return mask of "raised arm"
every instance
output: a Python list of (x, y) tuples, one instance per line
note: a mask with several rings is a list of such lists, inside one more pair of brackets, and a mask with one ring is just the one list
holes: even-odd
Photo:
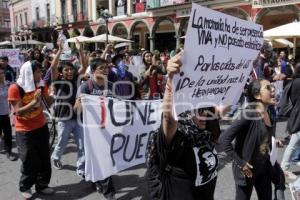
[(113, 47), (112, 44), (107, 44), (101, 56), (102, 59), (106, 59), (106, 55), (108, 51), (109, 50)]
[(168, 74), (168, 79), (166, 85), (163, 102), (163, 107), (162, 105), (163, 110), (163, 114), (162, 125), (163, 131), (166, 138), (167, 143), (171, 143), (171, 142), (175, 135), (177, 128), (177, 122), (174, 118), (173, 113), (173, 92), (172, 83), (174, 75), (180, 71), (180, 68), (182, 64), (180, 58), (181, 60), (181, 53), (179, 53), (171, 59), (168, 62), (167, 70)]
[(57, 69), (58, 65), (60, 56), (63, 50), (63, 42), (60, 40), (58, 40), (57, 45), (58, 43), (58, 47), (59, 47), (57, 52), (51, 64), (51, 80), (53, 81), (57, 80), (59, 75), (58, 68)]
[(75, 43), (77, 51), (78, 49), (80, 64), (81, 62), (81, 67), (79, 68), (78, 73), (80, 75), (84, 75), (86, 71), (88, 64), (83, 52), (82, 48), (82, 44), (80, 43), (78, 39), (76, 39), (76, 43)]

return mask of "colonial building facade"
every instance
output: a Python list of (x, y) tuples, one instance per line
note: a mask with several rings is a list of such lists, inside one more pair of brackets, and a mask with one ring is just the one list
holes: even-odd
[[(247, 20), (249, 20), (263, 25), (265, 30), (300, 19), (300, 0), (278, 0), (274, 1), (258, 0), (154, 0), (12, 0), (12, 2), (30, 2), (32, 14), (28, 14), (28, 19), (32, 16), (33, 22), (38, 25), (31, 25), (32, 32), (36, 32), (36, 27), (58, 26), (62, 27), (66, 36), (69, 37), (80, 35), (91, 37), (105, 33), (107, 28), (110, 34), (128, 39), (133, 40), (132, 48), (144, 48), (152, 50), (157, 49), (161, 50), (168, 49), (174, 49), (184, 42), (181, 37), (185, 35), (191, 10), (192, 2)], [(48, 41), (51, 37), (55, 41), (57, 37), (57, 32), (52, 29), (49, 31), (39, 32), (38, 39), (42, 41)], [(100, 18), (100, 11), (107, 9), (112, 16), (109, 20), (108, 27)], [(21, 24), (15, 13), (11, 19), (16, 25)], [(50, 4), (50, 24), (49, 21), (47, 4)], [(55, 8), (55, 17), (52, 16), (53, 5)], [(40, 15), (38, 20), (35, 13), (39, 11)], [(36, 2), (45, 2), (41, 4)]]
[(8, 40), (10, 36), (11, 26), (10, 20), (9, 7), (9, 1), (7, 0), (0, 0), (0, 41), (4, 40)]
[(31, 39), (35, 39), (44, 42), (52, 42), (54, 30), (54, 27), (56, 27), (55, 4), (55, 0), (12, 0), (10, 6), (10, 19), (12, 22), (11, 35), (13, 41), (25, 41)]

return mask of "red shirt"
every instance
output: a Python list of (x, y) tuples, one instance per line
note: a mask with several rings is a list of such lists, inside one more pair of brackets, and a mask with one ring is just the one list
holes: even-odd
[[(40, 106), (33, 110), (21, 116), (19, 116), (15, 115), (15, 125), (16, 131), (22, 132), (26, 132), (34, 130), (42, 127), (45, 125), (46, 121), (45, 117), (43, 113), (43, 108), (41, 104)], [(28, 104), (34, 99), (34, 95), (35, 91), (27, 93), (24, 94), (23, 98), (21, 98), (19, 88), (16, 84), (13, 84), (9, 87), (8, 92), (8, 101), (11, 102), (16, 101), (20, 101), (22, 102), (22, 106), (24, 106)], [(48, 95), (48, 88), (44, 87), (42, 94), (43, 96)]]

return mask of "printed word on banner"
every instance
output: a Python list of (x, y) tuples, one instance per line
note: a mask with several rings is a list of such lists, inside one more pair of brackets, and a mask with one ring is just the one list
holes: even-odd
[(213, 106), (222, 104), (227, 105), (231, 105), (237, 102), (253, 66), (253, 62), (259, 53), (263, 42), (263, 30), (262, 26), (212, 10), (205, 8), (193, 3), (185, 43), (182, 61), (183, 65), (181, 72), (174, 77), (173, 87), (174, 91), (174, 108), (177, 115), (185, 111), (203, 107)]
[(98, 96), (93, 96), (87, 95), (82, 97), (84, 138), (86, 163), (85, 168), (86, 176), (86, 180), (96, 181), (104, 179), (120, 171), (145, 162), (145, 152), (150, 134), (159, 128), (161, 120), (161, 101), (123, 101), (111, 98), (102, 99)]
[(20, 49), (0, 49), (0, 57), (5, 56), (7, 56), (9, 60), (9, 65), (14, 68), (19, 68), (21, 65), (22, 64), (20, 58)]

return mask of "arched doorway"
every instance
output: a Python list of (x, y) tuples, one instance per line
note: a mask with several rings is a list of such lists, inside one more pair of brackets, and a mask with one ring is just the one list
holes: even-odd
[(298, 19), (298, 17), (299, 9), (294, 5), (289, 5), (285, 6), (270, 8), (265, 8), (263, 9), (257, 14), (255, 22), (264, 26), (264, 30), (266, 30), (282, 25), (292, 22)]
[(150, 42), (149, 38), (150, 34), (149, 29), (147, 25), (144, 21), (137, 21), (131, 26), (130, 31), (130, 37), (132, 41), (135, 41), (132, 44), (132, 49), (138, 49), (142, 48), (146, 49), (150, 49)]
[(221, 10), (221, 12), (235, 17), (245, 20), (249, 20), (250, 18), (249, 14), (247, 12), (240, 8), (228, 8)]
[[(86, 27), (83, 32), (83, 36), (90, 37), (94, 37), (94, 33), (92, 29), (90, 27)], [(95, 44), (93, 43), (88, 43), (90, 44), (86, 44), (85, 49), (86, 49), (90, 51), (94, 51), (95, 49)]]
[(175, 49), (176, 47), (175, 28), (174, 24), (176, 23), (170, 18), (166, 17), (160, 17), (162, 18), (158, 18), (155, 23), (152, 30), (152, 37), (154, 40), (154, 49), (156, 49), (160, 51), (161, 52), (166, 50), (170, 51)]
[(118, 23), (115, 25), (114, 26), (112, 30), (112, 35), (115, 36), (120, 37), (126, 39), (128, 38), (128, 32), (126, 26), (122, 23)]
[(71, 32), (71, 37), (81, 36), (80, 35), (80, 31), (77, 29), (73, 29), (72, 34)]

